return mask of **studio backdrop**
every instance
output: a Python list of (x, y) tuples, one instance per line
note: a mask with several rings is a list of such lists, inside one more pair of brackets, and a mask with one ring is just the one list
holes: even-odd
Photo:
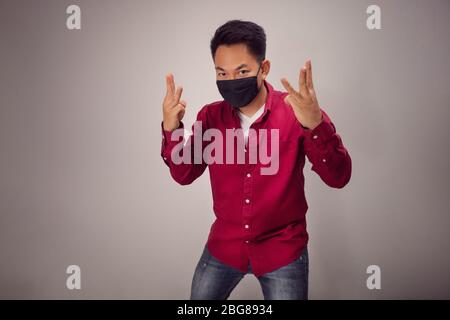
[[(450, 2), (446, 0), (304, 1), (176, 1), (0, 0), (0, 299), (187, 299), (195, 267), (214, 218), (208, 170), (190, 186), (177, 185), (161, 157), (162, 101), (166, 91), (165, 75), (172, 72), (187, 104), (184, 122), (189, 128), (204, 105), (222, 99), (216, 87), (214, 65), (208, 45), (216, 29), (231, 18), (252, 21), (263, 27), (267, 36), (267, 58), (272, 63), (267, 80), (276, 90), (285, 91), (280, 80), (284, 77), (294, 84), (306, 59), (312, 59), (317, 100), (332, 120), (352, 159), (352, 178), (343, 189), (327, 187), (307, 162), (304, 169), (310, 256), (309, 299), (413, 299), (450, 298), (450, 214), (449, 210), (450, 66)], [(248, 274), (239, 284), (229, 299), (262, 299), (262, 294), (256, 278)], [(81, 277), (81, 288), (68, 287), (68, 279), (75, 270)], [(378, 287), (369, 286), (374, 273), (380, 281)]]

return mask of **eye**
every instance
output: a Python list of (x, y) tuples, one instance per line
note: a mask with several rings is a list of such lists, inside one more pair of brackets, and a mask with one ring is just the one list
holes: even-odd
[(246, 70), (240, 70), (240, 74), (243, 75), (244, 75), (250, 71)]
[(219, 71), (218, 76), (221, 77), (225, 76), (225, 73), (221, 72), (220, 73)]

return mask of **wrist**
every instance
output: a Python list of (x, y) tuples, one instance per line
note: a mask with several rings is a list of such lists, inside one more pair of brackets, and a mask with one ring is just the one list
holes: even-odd
[(313, 123), (309, 126), (308, 125), (308, 129), (313, 130), (322, 123), (323, 119), (323, 114), (324, 113), (320, 112), (320, 118)]
[(173, 124), (163, 121), (163, 129), (166, 131), (172, 132), (173, 131), (179, 127), (179, 123), (177, 124)]

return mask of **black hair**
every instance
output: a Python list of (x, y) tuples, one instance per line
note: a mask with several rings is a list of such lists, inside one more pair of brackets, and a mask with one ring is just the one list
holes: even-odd
[(236, 20), (237, 19), (228, 21), (217, 29), (210, 43), (210, 47), (213, 60), (217, 49), (220, 45), (229, 45), (243, 43), (246, 45), (250, 52), (260, 64), (265, 58), (266, 50), (266, 36), (263, 28), (255, 23), (250, 21)]

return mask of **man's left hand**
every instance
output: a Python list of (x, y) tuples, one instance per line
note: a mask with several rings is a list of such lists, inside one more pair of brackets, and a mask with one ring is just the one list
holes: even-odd
[(280, 80), (288, 93), (284, 100), (287, 103), (291, 106), (297, 119), (301, 124), (303, 126), (311, 130), (320, 124), (322, 120), (322, 112), (317, 101), (316, 93), (315, 93), (312, 80), (312, 73), (311, 60), (307, 60), (304, 66), (301, 68), (299, 78), (299, 89), (297, 92), (284, 77)]

